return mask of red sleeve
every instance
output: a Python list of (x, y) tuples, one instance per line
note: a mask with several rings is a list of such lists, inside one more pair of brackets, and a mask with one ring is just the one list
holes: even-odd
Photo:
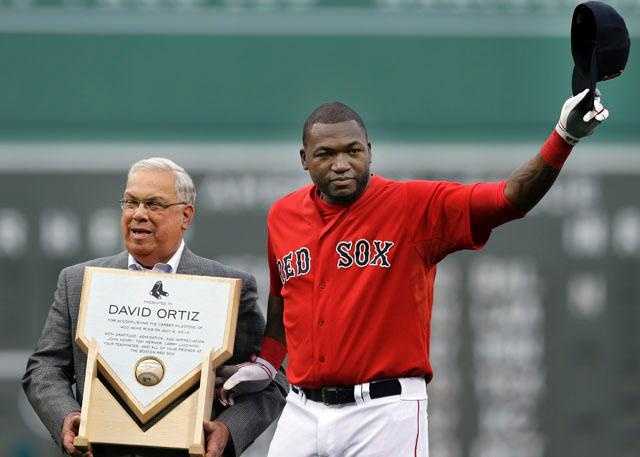
[(274, 253), (273, 244), (272, 246), (273, 241), (269, 231), (269, 221), (267, 221), (267, 260), (269, 269), (270, 281), (270, 295), (272, 296), (281, 297), (282, 282), (281, 279), (279, 265)]
[(481, 249), (488, 240), (493, 228), (511, 220), (523, 217), (524, 213), (511, 204), (504, 195), (506, 181), (470, 184), (462, 184), (443, 181), (412, 181), (407, 183), (408, 190), (407, 195), (409, 211), (408, 223), (413, 224), (414, 242), (426, 261), (436, 263), (452, 252), (464, 249)]
[(523, 217), (526, 214), (513, 205), (506, 197), (504, 193), (506, 185), (506, 181), (496, 182), (479, 183), (474, 186), (471, 196), (471, 224), (474, 240), (478, 243), (484, 244), (489, 237), (492, 229), (509, 221)]
[(487, 239), (477, 239), (472, 232), (471, 223), (471, 199), (475, 185), (467, 185), (443, 181), (407, 181), (408, 222), (413, 232), (413, 239), (418, 249), (425, 261), (435, 264), (451, 252), (463, 249), (480, 249)]
[(283, 361), (287, 354), (287, 349), (282, 343), (275, 339), (267, 336), (266, 335), (263, 339), (261, 344), (260, 357), (268, 361), (276, 370), (279, 369)]

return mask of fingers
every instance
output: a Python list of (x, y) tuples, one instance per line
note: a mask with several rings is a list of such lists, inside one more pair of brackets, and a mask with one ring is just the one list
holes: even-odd
[(594, 110), (586, 113), (583, 117), (583, 121), (586, 123), (587, 123), (594, 119), (598, 114), (598, 112)]
[(590, 89), (586, 89), (578, 94), (567, 99), (562, 107), (561, 112), (561, 118), (566, 118), (570, 112), (572, 112), (582, 101), (587, 95)]
[(67, 433), (63, 435), (63, 447), (65, 451), (68, 455), (75, 456), (81, 456), (82, 454), (73, 446), (73, 442), (74, 436), (72, 436), (68, 433)]
[(569, 105), (570, 109), (572, 109), (579, 105), (582, 100), (586, 97), (590, 90), (591, 89), (586, 89), (567, 100), (567, 105)]
[(589, 112), (583, 117), (583, 121), (588, 123), (589, 122), (594, 120), (598, 122), (602, 122), (608, 118), (609, 114), (608, 110), (607, 110), (603, 108), (601, 111), (596, 111), (594, 110)]
[(63, 445), (64, 449), (67, 454), (74, 457), (93, 457), (93, 455), (91, 451), (83, 452), (76, 448), (71, 444), (66, 443), (64, 444)]
[[(230, 369), (220, 370), (218, 372), (227, 373), (233, 373), (222, 385), (222, 389), (216, 391), (218, 399), (222, 405), (229, 406), (234, 404), (233, 396), (247, 393), (256, 392), (264, 389), (275, 377), (276, 371), (268, 361), (256, 357), (253, 362), (246, 362), (242, 364), (228, 367)], [(216, 381), (216, 386), (220, 387), (220, 383)]]
[(609, 111), (605, 109), (603, 111), (596, 115), (595, 119), (597, 120), (595, 121), (601, 122), (605, 120), (609, 117)]
[[(69, 416), (68, 420), (63, 424), (63, 431), (71, 432), (74, 434), (74, 438), (77, 433), (78, 433), (80, 424), (80, 416), (79, 414), (77, 415)], [(65, 427), (65, 424), (66, 424), (67, 427)]]
[(595, 119), (596, 121), (601, 122), (607, 119), (609, 115), (608, 109), (607, 111), (597, 98), (597, 103), (595, 103), (595, 109), (588, 112), (583, 116), (583, 121), (587, 123)]
[(204, 431), (207, 436), (215, 430), (216, 426), (216, 424), (212, 421), (204, 421), (203, 426)]
[(73, 435), (67, 431), (63, 438), (63, 447), (66, 453), (71, 456), (76, 457), (94, 457), (90, 450), (84, 453), (73, 445), (74, 440), (76, 436), (74, 433)]
[(598, 96), (594, 98), (594, 110), (599, 112), (603, 110), (604, 109), (604, 105), (602, 103), (601, 98), (602, 97)]
[(73, 444), (78, 432), (80, 423), (80, 413), (70, 413), (64, 420), (61, 434), (63, 447), (68, 454), (74, 456), (82, 456), (83, 454)]
[(587, 89), (585, 89), (581, 92), (573, 97), (578, 103), (584, 99), (586, 97), (590, 90), (588, 87)]
[(583, 121), (587, 123), (591, 122), (595, 122), (599, 123), (607, 119), (609, 115), (609, 113), (602, 103), (600, 91), (596, 89), (596, 96), (594, 99), (594, 109), (586, 113), (583, 117)]
[(584, 106), (583, 102), (590, 90), (587, 88), (578, 94), (566, 100), (561, 110), (560, 117), (556, 126), (556, 130), (568, 143), (573, 144), (577, 143), (581, 138), (591, 135), (597, 126), (609, 117), (609, 112), (603, 105), (600, 96), (600, 92), (596, 89), (593, 101), (593, 107)]
[(223, 383), (223, 388), (228, 391), (234, 388), (238, 383), (242, 381), (238, 376), (233, 376), (227, 380)]
[(222, 405), (226, 407), (230, 406), (234, 404), (232, 388), (233, 390), (241, 380), (238, 375), (234, 375), (225, 382), (219, 392), (219, 400)]
[(237, 365), (231, 366), (227, 365), (223, 365), (216, 370), (216, 380), (219, 378), (223, 379), (227, 379), (235, 374), (241, 367), (242, 366)]
[(224, 388), (220, 389), (218, 398), (221, 404), (226, 407), (234, 405), (233, 392)]
[(205, 421), (203, 425), (205, 433), (206, 450), (205, 457), (221, 457), (227, 444), (229, 437), (229, 430), (226, 425), (218, 421)]
[(205, 434), (205, 457), (215, 457), (214, 450), (215, 452), (214, 445), (210, 441), (215, 429), (215, 424), (211, 421), (206, 421), (203, 423), (203, 427)]

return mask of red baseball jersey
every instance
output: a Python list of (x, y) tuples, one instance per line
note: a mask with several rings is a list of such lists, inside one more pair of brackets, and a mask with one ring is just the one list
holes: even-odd
[[(465, 185), (441, 181), (395, 181), (373, 176), (361, 197), (348, 206), (330, 205), (320, 198), (314, 185), (306, 186), (278, 200), (271, 208), (267, 222), (271, 294), (284, 298), (284, 320), (288, 358), (287, 377), (292, 384), (311, 388), (329, 385), (350, 385), (383, 378), (422, 376), (430, 380), (433, 374), (429, 359), (430, 326), (436, 263), (455, 250), (480, 248), (488, 239), (491, 228), (471, 224), (471, 197), (478, 184)], [(487, 212), (493, 211), (492, 205), (482, 202)]]

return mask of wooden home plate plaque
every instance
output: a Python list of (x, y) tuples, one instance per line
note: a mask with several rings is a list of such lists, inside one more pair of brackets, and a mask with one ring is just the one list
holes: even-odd
[(134, 271), (118, 269), (86, 267), (75, 342), (88, 354), (80, 430), (76, 443), (82, 448), (92, 443), (137, 445), (188, 449), (192, 455), (200, 455), (200, 447), (204, 446), (201, 423), (210, 416), (215, 368), (232, 356), (241, 287), (241, 279)]

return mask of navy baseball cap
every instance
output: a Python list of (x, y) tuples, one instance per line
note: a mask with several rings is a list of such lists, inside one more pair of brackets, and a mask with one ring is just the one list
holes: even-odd
[(588, 1), (577, 6), (574, 11), (571, 30), (571, 46), (574, 64), (572, 83), (572, 91), (574, 96), (587, 88), (591, 89), (584, 101), (589, 107), (593, 106), (597, 82), (612, 79), (622, 74), (625, 68), (629, 56), (630, 42), (628, 31), (623, 18), (612, 6), (596, 1)]

